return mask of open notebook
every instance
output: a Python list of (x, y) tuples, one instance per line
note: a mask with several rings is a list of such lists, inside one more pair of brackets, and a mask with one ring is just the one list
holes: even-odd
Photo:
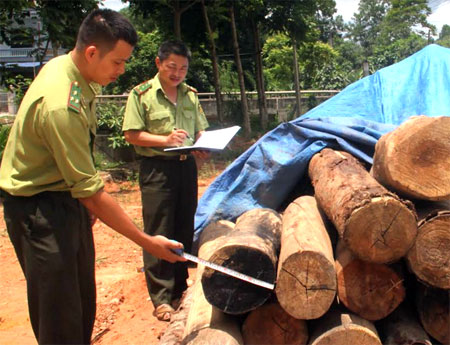
[(164, 151), (181, 152), (186, 152), (198, 150), (217, 151), (223, 150), (239, 130), (242, 127), (238, 126), (233, 126), (227, 128), (215, 130), (205, 131), (197, 141), (191, 146), (185, 146), (169, 148), (164, 149)]

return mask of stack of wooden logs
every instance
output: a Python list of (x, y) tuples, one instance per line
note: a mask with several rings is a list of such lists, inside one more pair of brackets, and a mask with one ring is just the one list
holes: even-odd
[(276, 283), (274, 292), (199, 265), (183, 339), (183, 344), (343, 344), (450, 344), (449, 300), (450, 280), (450, 203), (441, 201), (450, 199), (450, 117), (413, 117), (392, 132), (381, 137), (376, 146), (371, 171), (349, 153), (326, 148), (311, 158), (308, 171), (315, 194), (296, 197), (284, 210), (255, 209), (242, 214), (235, 222), (217, 221), (204, 229), (200, 240), (199, 257), (267, 282)]

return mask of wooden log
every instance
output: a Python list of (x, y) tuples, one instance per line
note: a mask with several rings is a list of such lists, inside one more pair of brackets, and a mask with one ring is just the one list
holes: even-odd
[(393, 131), (382, 136), (376, 144), (372, 172), (373, 176), (382, 184), (388, 188), (410, 198), (430, 200), (441, 200), (450, 199), (450, 179), (448, 173), (450, 169), (450, 117), (445, 116), (437, 117), (418, 116), (410, 119), (398, 127)]
[(414, 313), (409, 305), (402, 303), (398, 308), (387, 317), (377, 324), (377, 328), (380, 332), (383, 345), (432, 345), (430, 339), (417, 318), (416, 313)]
[(379, 320), (389, 315), (405, 298), (405, 290), (403, 282), (403, 277), (395, 270), (385, 264), (381, 264), (366, 262), (359, 259), (346, 247), (342, 241), (339, 241), (336, 250), (336, 268), (338, 297), (340, 302), (344, 305), (351, 311), (364, 318), (371, 321)]
[(425, 286), (418, 281), (416, 288), (416, 305), (419, 318), (423, 327), (428, 334), (443, 344), (450, 345), (450, 298), (448, 290), (439, 289)]
[(306, 321), (294, 318), (284, 311), (282, 307), (277, 303), (268, 303), (250, 312), (243, 324), (242, 329), (242, 336), (246, 345), (285, 345), (289, 344), (296, 345), (302, 345), (307, 343), (308, 337), (308, 331)]
[(281, 243), (281, 248), (278, 266), (277, 282), (275, 291), (280, 305), (293, 317), (306, 320), (320, 317), (329, 309), (336, 295), (336, 274), (335, 270), (332, 245), (321, 215), (318, 209), (315, 198), (311, 196), (302, 196), (290, 203), (283, 215)]
[(315, 191), (315, 196), (320, 206), (333, 223), (348, 247), (362, 260), (378, 263), (387, 263), (396, 261), (405, 255), (412, 245), (417, 233), (417, 220), (414, 207), (410, 202), (401, 200), (395, 195), (379, 184), (365, 169), (356, 158), (345, 152), (336, 151), (327, 148), (312, 157), (309, 166), (309, 172)]
[[(227, 267), (236, 271), (269, 283), (275, 283), (277, 256), (279, 250), (281, 231), (281, 216), (276, 212), (269, 209), (254, 209), (246, 212), (237, 219), (235, 228), (227, 233), (226, 237), (216, 240), (215, 251), (210, 251), (206, 256), (207, 260), (221, 266)], [(238, 315), (246, 313), (264, 304), (272, 294), (271, 290), (247, 282), (208, 268), (203, 271), (202, 283), (204, 293), (208, 302), (226, 313)]]
[(406, 257), (408, 265), (413, 273), (421, 280), (435, 287), (443, 289), (450, 289), (450, 201), (422, 204), (416, 204), (419, 216), (418, 230), (418, 234), (413, 244)]
[[(192, 299), (186, 323), (182, 344), (188, 345), (199, 344), (211, 345), (215, 344), (236, 345), (242, 345), (243, 341), (239, 326), (236, 320), (231, 316), (224, 313), (211, 305), (206, 299), (204, 295), (201, 280), (204, 269), (204, 265), (198, 264), (197, 269), (196, 280), (192, 288)], [(204, 229), (200, 238), (199, 251), (199, 257), (205, 259), (208, 254), (218, 242), (213, 241), (222, 237), (232, 230), (234, 226), (233, 222), (225, 221), (219, 221), (209, 225)]]
[(317, 326), (313, 330), (310, 338), (309, 345), (348, 345), (352, 344), (365, 345), (382, 345), (375, 327), (371, 322), (356, 315), (342, 312), (335, 309), (334, 308), (317, 321)]

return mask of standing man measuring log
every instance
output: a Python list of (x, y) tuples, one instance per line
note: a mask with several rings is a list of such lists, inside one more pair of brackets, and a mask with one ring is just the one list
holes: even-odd
[[(133, 89), (128, 98), (123, 127), (126, 140), (134, 145), (136, 152), (144, 157), (140, 164), (139, 178), (142, 200), (144, 227), (146, 233), (153, 235), (163, 235), (183, 243), (187, 252), (191, 251), (194, 227), (194, 216), (197, 205), (197, 169), (194, 155), (201, 159), (208, 157), (207, 152), (196, 151), (193, 155), (165, 152), (164, 148), (172, 146), (193, 145), (193, 138), (198, 139), (208, 124), (197, 96), (197, 91), (183, 82), (188, 71), (191, 53), (184, 43), (177, 41), (166, 41), (160, 47), (155, 61), (159, 72), (154, 78), (139, 85)], [(155, 309), (154, 315), (160, 320), (169, 321), (172, 313), (179, 303), (181, 297), (187, 286), (188, 271), (186, 263), (170, 264), (144, 253), (144, 267), (148, 290)]]
[(162, 236), (150, 236), (139, 230), (115, 200), (103, 190), (103, 181), (93, 165), (93, 143), (96, 131), (96, 123), (94, 98), (99, 88), (117, 79), (124, 71), (124, 65), (129, 58), (137, 41), (137, 34), (128, 20), (120, 14), (110, 10), (104, 9), (91, 12), (84, 20), (79, 30), (75, 49), (68, 54), (53, 59), (46, 64), (31, 85), (21, 104), (6, 147), (0, 169), (0, 185), (4, 207), (4, 215), (9, 235), (26, 278), (30, 319), (32, 327), (39, 344), (89, 344), (94, 324), (96, 305), (95, 272), (95, 258), (92, 225), (97, 217), (112, 228), (144, 248), (149, 254), (171, 262), (186, 260), (172, 253), (171, 249), (182, 248), (182, 244), (169, 240)]

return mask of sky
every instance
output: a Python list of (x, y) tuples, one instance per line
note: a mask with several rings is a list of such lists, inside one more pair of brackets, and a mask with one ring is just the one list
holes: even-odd
[[(443, 25), (446, 24), (450, 25), (450, 15), (448, 15), (450, 12), (450, 0), (429, 0), (428, 3), (432, 10), (432, 14), (428, 18), (429, 22), (437, 27), (437, 32), (439, 33)], [(352, 19), (353, 15), (358, 9), (359, 0), (335, 0), (337, 9), (337, 15), (342, 15), (344, 21), (349, 21)], [(120, 0), (104, 0), (104, 7), (110, 8), (114, 10), (119, 10), (125, 6)]]

